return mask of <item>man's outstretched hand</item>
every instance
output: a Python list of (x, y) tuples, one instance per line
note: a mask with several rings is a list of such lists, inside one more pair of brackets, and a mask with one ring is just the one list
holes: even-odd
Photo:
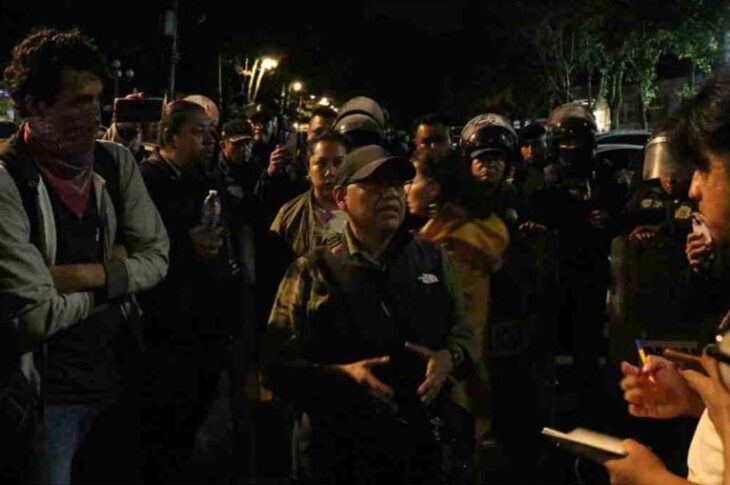
[(421, 345), (409, 342), (406, 342), (405, 347), (421, 357), (427, 362), (427, 367), (425, 379), (418, 389), (418, 393), (421, 397), (422, 402), (427, 405), (434, 401), (454, 368), (450, 352), (446, 349), (435, 351)]
[(347, 364), (335, 365), (334, 368), (350, 377), (356, 383), (361, 386), (366, 387), (372, 396), (380, 402), (390, 407), (396, 406), (393, 400), (394, 393), (393, 390), (374, 375), (372, 371), (374, 368), (386, 365), (390, 363), (390, 356), (381, 356), (362, 360)]

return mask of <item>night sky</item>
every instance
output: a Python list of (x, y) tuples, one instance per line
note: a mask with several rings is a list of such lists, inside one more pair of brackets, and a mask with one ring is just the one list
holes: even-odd
[[(416, 116), (431, 111), (439, 111), (450, 117), (463, 117), (479, 109), (474, 104), (488, 95), (489, 85), (505, 75), (505, 63), (519, 62), (507, 47), (510, 26), (498, 18), (485, 2), (452, 1), (446, 2), (372, 2), (350, 1), (327, 4), (308, 2), (286, 7), (280, 2), (239, 2), (240, 7), (233, 9), (234, 2), (181, 0), (180, 5), (179, 49), (183, 55), (176, 82), (181, 90), (205, 94), (217, 99), (217, 52), (246, 54), (273, 53), (283, 57), (278, 82), (297, 77), (305, 81), (310, 92), (329, 95), (342, 102), (352, 95), (368, 94), (385, 104), (397, 124), (406, 125)], [(161, 34), (162, 16), (166, 1), (101, 2), (57, 0), (51, 3), (32, 1), (3, 0), (0, 40), (0, 63), (7, 63), (13, 45), (34, 26), (43, 25), (65, 27), (77, 26), (94, 37), (110, 59), (119, 58), (124, 68), (131, 67), (137, 73), (132, 83), (122, 83), (121, 92), (137, 87), (152, 95), (161, 95), (166, 84), (165, 41)], [(225, 89), (229, 94), (241, 88), (232, 68), (224, 65)]]
[[(493, 1), (483, 0), (461, 0), (417, 2), (348, 0), (337, 2), (300, 2), (293, 6), (275, 1), (244, 2), (180, 0), (179, 50), (182, 56), (177, 78), (178, 89), (190, 93), (201, 93), (218, 100), (218, 52), (227, 60), (235, 53), (242, 58), (271, 53), (283, 58), (276, 78), (266, 78), (261, 96), (272, 95), (285, 81), (304, 80), (310, 93), (330, 96), (340, 103), (354, 95), (371, 95), (387, 108), (395, 125), (406, 129), (416, 116), (437, 111), (453, 124), (461, 124), (471, 116), (490, 108), (499, 111), (506, 95), (520, 100), (540, 92), (531, 65), (535, 59), (526, 40), (518, 34), (524, 4), (543, 5), (546, 0)], [(109, 59), (120, 59), (124, 70), (131, 66), (137, 74), (131, 83), (121, 82), (122, 94), (136, 87), (151, 95), (162, 95), (167, 83), (167, 41), (162, 35), (162, 15), (169, 2), (132, 0), (117, 2), (55, 0), (50, 3), (28, 0), (0, 0), (0, 66), (8, 61), (11, 48), (34, 26), (78, 27), (95, 37)], [(241, 81), (230, 64), (224, 64), (224, 100), (230, 100), (241, 90)], [(532, 113), (542, 117), (548, 113)]]

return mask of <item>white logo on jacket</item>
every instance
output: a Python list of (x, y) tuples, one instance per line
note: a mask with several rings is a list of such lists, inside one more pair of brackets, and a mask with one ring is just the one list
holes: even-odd
[(439, 282), (439, 280), (435, 275), (427, 273), (423, 273), (417, 278), (424, 284), (433, 284)]

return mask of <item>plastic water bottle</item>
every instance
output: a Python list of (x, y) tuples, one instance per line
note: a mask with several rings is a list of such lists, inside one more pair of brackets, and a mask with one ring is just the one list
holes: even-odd
[(221, 201), (217, 190), (210, 190), (204, 201), (201, 213), (201, 224), (209, 226), (214, 226), (219, 225), (221, 216)]

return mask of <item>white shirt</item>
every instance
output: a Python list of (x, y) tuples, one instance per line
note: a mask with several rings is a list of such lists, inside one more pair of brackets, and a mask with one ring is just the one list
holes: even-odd
[(332, 236), (342, 234), (347, 221), (346, 215), (343, 211), (337, 210), (332, 211), (324, 209), (315, 205), (315, 214), (317, 221), (314, 229), (315, 245), (325, 244)]
[(722, 485), (724, 468), (723, 445), (720, 437), (706, 410), (705, 410), (697, 426), (689, 451), (687, 461), (689, 471), (688, 480), (701, 485)]

